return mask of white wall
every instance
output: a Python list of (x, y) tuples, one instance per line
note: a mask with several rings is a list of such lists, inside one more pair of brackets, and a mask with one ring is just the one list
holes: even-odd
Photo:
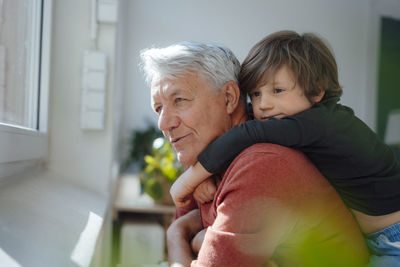
[[(375, 107), (371, 110), (370, 105), (375, 95), (375, 81), (369, 77), (376, 70), (370, 67), (370, 62), (376, 62), (378, 30), (378, 19), (371, 21), (371, 7), (375, 0), (338, 0), (334, 1), (328, 0), (272, 0), (268, 1), (258, 0), (245, 1), (239, 0), (204, 0), (200, 1), (172, 0), (167, 1), (161, 0), (120, 0), (125, 14), (121, 14), (122, 18), (121, 23), (126, 24), (123, 38), (124, 69), (125, 73), (122, 83), (125, 91), (124, 116), (123, 122), (125, 142), (132, 129), (139, 129), (144, 127), (147, 119), (155, 123), (157, 119), (150, 107), (150, 93), (138, 67), (139, 61), (139, 51), (150, 46), (165, 46), (179, 41), (190, 40), (220, 43), (232, 49), (241, 62), (251, 47), (258, 41), (268, 34), (278, 30), (291, 29), (300, 32), (312, 31), (318, 33), (327, 39), (334, 51), (339, 67), (339, 79), (344, 88), (342, 103), (351, 106), (357, 115), (373, 128), (375, 123)], [(370, 28), (373, 23), (375, 33), (371, 35)]]
[(50, 170), (60, 174), (70, 181), (87, 187), (107, 195), (110, 193), (110, 180), (115, 159), (113, 144), (115, 138), (114, 129), (118, 129), (118, 114), (114, 112), (116, 99), (114, 99), (115, 93), (114, 89), (116, 25), (99, 24), (97, 46), (98, 50), (107, 54), (108, 71), (106, 93), (106, 113), (104, 129), (96, 131), (80, 130), (80, 114), (81, 88), (84, 50), (94, 48), (90, 38), (91, 0), (55, 0), (54, 4), (51, 72), (49, 126), (49, 157), (47, 166)]

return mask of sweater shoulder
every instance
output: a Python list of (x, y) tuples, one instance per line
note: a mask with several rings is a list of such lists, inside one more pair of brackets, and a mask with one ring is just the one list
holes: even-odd
[(256, 157), (261, 160), (276, 159), (287, 159), (285, 160), (291, 162), (295, 163), (297, 159), (298, 160), (303, 160), (308, 161), (307, 159), (301, 151), (287, 147), (275, 144), (267, 143), (259, 143), (255, 144), (244, 150), (235, 158), (231, 165), (242, 164), (249, 164), (249, 158)]
[(265, 179), (266, 176), (269, 179), (274, 179), (280, 177), (283, 179), (295, 179), (295, 177), (322, 177), (322, 176), (315, 166), (311, 162), (301, 151), (291, 148), (269, 143), (261, 143), (259, 144), (255, 144), (241, 152), (234, 160), (225, 173), (228, 179), (241, 179), (240, 177), (246, 177), (253, 180)]

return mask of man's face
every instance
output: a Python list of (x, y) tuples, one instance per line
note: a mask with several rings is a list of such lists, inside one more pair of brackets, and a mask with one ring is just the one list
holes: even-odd
[(153, 80), (151, 87), (152, 103), (153, 108), (159, 116), (158, 121), (158, 126), (165, 136), (170, 142), (177, 153), (178, 159), (184, 165), (192, 165), (197, 162), (197, 157), (202, 150), (212, 141), (226, 131), (231, 127), (230, 117), (227, 112), (226, 107), (225, 95), (221, 92), (216, 92), (202, 77), (195, 74), (188, 74), (180, 78), (173, 80), (164, 78), (162, 79)]

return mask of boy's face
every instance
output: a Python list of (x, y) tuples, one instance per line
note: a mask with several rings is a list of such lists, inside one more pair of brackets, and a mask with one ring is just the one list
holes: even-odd
[(310, 108), (312, 104), (307, 98), (303, 92), (303, 90), (295, 80), (290, 69), (284, 65), (276, 71), (276, 72), (267, 83), (256, 88), (250, 91), (250, 97), (252, 102), (254, 115), (255, 119), (260, 120), (265, 120), (272, 117), (278, 119), (298, 113)]

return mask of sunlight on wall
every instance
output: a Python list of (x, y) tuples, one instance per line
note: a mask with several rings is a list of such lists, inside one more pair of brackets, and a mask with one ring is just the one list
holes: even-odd
[(102, 224), (103, 218), (92, 212), (89, 212), (89, 215), (87, 223), (79, 238), (79, 239), (71, 255), (71, 260), (77, 264), (78, 266), (85, 267), (89, 266), (95, 249), (97, 238), (99, 234)]
[(0, 266), (15, 267), (20, 267), (22, 266), (18, 263), (4, 251), (0, 248)]

